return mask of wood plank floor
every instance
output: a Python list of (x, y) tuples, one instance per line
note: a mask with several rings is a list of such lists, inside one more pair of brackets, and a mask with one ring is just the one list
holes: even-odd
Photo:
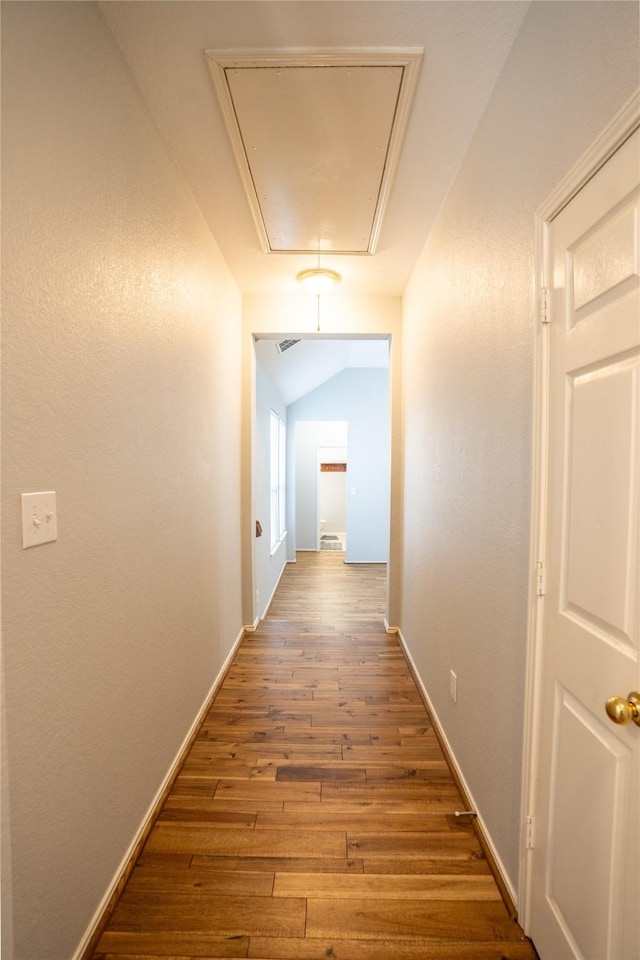
[(132, 960), (142, 958), (245, 958), (273, 960), (536, 960), (535, 951), (509, 916), (471, 827), (453, 814), (462, 804), (396, 637), (387, 635), (383, 626), (386, 580), (385, 565), (345, 565), (343, 553), (298, 553), (297, 563), (286, 568), (267, 618), (242, 643), (94, 954), (95, 960)]

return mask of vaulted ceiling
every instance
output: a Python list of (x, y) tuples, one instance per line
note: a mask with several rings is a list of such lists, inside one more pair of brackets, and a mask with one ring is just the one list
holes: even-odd
[[(401, 295), (471, 139), (529, 5), (518, 0), (164, 0), (106, 0), (99, 5), (174, 159), (180, 168), (243, 294), (250, 295), (300, 294), (296, 274), (321, 263), (342, 276), (335, 295)], [(272, 341), (257, 341), (257, 358), (288, 403), (348, 366), (387, 364), (388, 343), (302, 342), (281, 355)]]
[[(341, 273), (340, 294), (401, 295), (435, 218), (464, 155), (529, 4), (513, 0), (263, 0), (106, 0), (100, 7), (165, 140), (244, 294), (288, 294), (300, 292), (295, 278), (298, 271), (317, 265), (312, 242), (320, 240), (323, 264)], [(300, 56), (300, 48), (339, 57), (344, 50), (423, 51), (417, 66), (415, 92), (396, 157), (383, 129), (397, 105), (398, 70), (387, 87), (383, 73), (348, 75), (349, 60), (342, 75), (309, 84), (309, 74), (260, 74), (261, 60), (250, 74), (228, 75), (227, 85), (236, 98), (235, 111), (247, 125), (244, 152), (255, 151), (256, 167), (251, 175), (263, 212), (290, 233), (282, 245), (307, 250), (301, 253), (266, 252), (247, 193), (247, 177), (239, 167), (206, 53), (260, 52), (260, 56)], [(330, 253), (363, 236), (362, 225), (374, 216), (382, 177), (395, 172), (376, 238), (375, 255)], [(280, 246), (278, 231), (273, 232), (276, 251)], [(337, 236), (338, 211), (343, 234)]]

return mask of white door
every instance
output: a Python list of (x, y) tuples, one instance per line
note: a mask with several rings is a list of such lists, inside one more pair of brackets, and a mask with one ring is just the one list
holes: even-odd
[(543, 959), (637, 960), (640, 955), (640, 808), (640, 727), (632, 721), (617, 726), (604, 711), (607, 698), (640, 690), (638, 646), (639, 590), (638, 566), (639, 436), (639, 200), (640, 145), (637, 132), (626, 142), (549, 225), (550, 324), (549, 329), (549, 476), (546, 529), (547, 590), (544, 605), (538, 720), (535, 725), (537, 783), (528, 931)]

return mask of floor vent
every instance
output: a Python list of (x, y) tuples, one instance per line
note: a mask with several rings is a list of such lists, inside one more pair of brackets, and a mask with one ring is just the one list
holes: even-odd
[(285, 351), (289, 349), (300, 341), (297, 339), (284, 339), (276, 343), (276, 346), (280, 354), (284, 353)]

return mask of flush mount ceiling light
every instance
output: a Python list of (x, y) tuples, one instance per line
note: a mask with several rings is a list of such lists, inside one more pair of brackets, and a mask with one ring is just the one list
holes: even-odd
[(329, 292), (340, 279), (340, 275), (336, 272), (329, 269), (317, 267), (305, 270), (297, 274), (297, 279), (302, 285), (306, 291), (318, 296)]

